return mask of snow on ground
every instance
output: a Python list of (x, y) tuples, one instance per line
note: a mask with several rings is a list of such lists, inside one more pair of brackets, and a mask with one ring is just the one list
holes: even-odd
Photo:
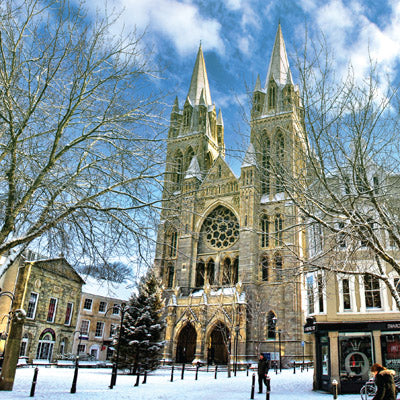
[[(136, 376), (118, 375), (117, 384), (112, 390), (108, 388), (110, 377), (111, 369), (79, 369), (76, 394), (70, 393), (74, 369), (39, 367), (38, 379), (34, 399), (59, 400), (70, 399), (81, 400), (101, 399), (114, 400), (231, 400), (245, 400), (250, 399), (251, 387), (251, 373), (246, 377), (246, 371), (239, 371), (235, 377), (228, 378), (226, 372), (219, 371), (216, 379), (214, 379), (214, 369), (207, 373), (205, 369), (200, 369), (197, 382), (195, 378), (195, 370), (185, 371), (184, 380), (181, 380), (181, 374), (179, 369), (175, 369), (174, 381), (170, 383), (170, 370), (164, 369), (159, 369), (153, 372), (148, 376), (146, 384), (142, 384), (142, 377), (138, 387), (134, 387)], [(334, 397), (330, 394), (312, 391), (312, 369), (302, 373), (298, 370), (294, 376), (293, 370), (284, 370), (276, 375), (273, 371), (270, 375), (271, 379), (271, 400), (307, 400), (322, 399), (329, 400)], [(1, 392), (0, 399), (25, 399), (29, 397), (34, 368), (18, 368), (13, 392)], [(360, 400), (360, 394), (339, 395), (338, 399), (347, 400)], [(256, 381), (255, 400), (264, 400), (266, 397), (265, 392), (259, 395)]]

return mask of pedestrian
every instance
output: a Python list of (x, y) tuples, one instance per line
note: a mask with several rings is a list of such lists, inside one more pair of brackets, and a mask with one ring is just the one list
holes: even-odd
[(371, 366), (371, 371), (375, 376), (375, 384), (377, 387), (377, 391), (375, 395), (372, 400), (396, 400), (396, 387), (394, 381), (394, 371), (387, 369), (381, 365), (376, 363)]
[(259, 357), (258, 366), (258, 379), (259, 389), (258, 393), (262, 393), (263, 383), (267, 385), (266, 379), (269, 370), (268, 365), (263, 353), (260, 353)]

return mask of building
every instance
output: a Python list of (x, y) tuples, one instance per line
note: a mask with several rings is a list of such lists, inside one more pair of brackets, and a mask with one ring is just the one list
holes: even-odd
[(92, 360), (105, 361), (110, 359), (114, 351), (113, 342), (113, 336), (121, 323), (120, 307), (128, 302), (133, 290), (128, 283), (119, 283), (98, 279), (88, 276), (85, 280), (82, 290), (82, 295), (79, 308), (79, 317), (77, 325), (77, 331), (74, 337), (73, 353), (81, 355), (90, 355)]
[[(65, 353), (72, 352), (72, 339), (76, 327), (83, 280), (70, 264), (63, 258), (29, 261), (21, 257), (1, 272), (0, 279), (0, 286), (3, 291), (8, 291), (15, 294), (14, 309), (25, 309), (26, 317), (23, 327), (20, 356), (26, 356), (30, 362), (43, 363), (52, 362)], [(0, 315), (7, 316), (11, 308), (11, 299), (3, 295), (0, 302)], [(7, 332), (7, 318), (1, 318), (0, 323), (0, 332)], [(1, 344), (4, 350), (4, 340)]]
[(177, 98), (172, 109), (166, 158), (166, 178), (164, 182), (162, 220), (159, 227), (155, 263), (160, 277), (164, 282), (167, 313), (166, 343), (164, 357), (166, 361), (227, 363), (231, 354), (234, 362), (245, 363), (256, 359), (258, 352), (270, 352), (272, 358), (279, 358), (284, 363), (311, 352), (303, 332), (304, 314), (302, 274), (297, 255), (305, 250), (305, 232), (290, 227), (300, 221), (299, 211), (285, 198), (281, 175), (284, 171), (296, 177), (296, 171), (304, 167), (295, 158), (296, 146), (301, 145), (304, 131), (298, 88), (293, 82), (280, 25), (275, 38), (264, 86), (258, 77), (253, 94), (250, 143), (241, 166), (241, 175), (236, 177), (225, 160), (224, 124), (221, 111), (213, 104), (201, 45), (198, 52), (187, 96), (181, 109)]

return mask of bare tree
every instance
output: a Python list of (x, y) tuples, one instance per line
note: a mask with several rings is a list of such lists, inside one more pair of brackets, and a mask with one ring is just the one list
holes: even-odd
[(298, 229), (303, 229), (308, 235), (308, 252), (300, 257), (308, 271), (323, 269), (339, 273), (363, 276), (365, 280), (378, 279), (383, 281), (400, 307), (400, 299), (396, 287), (398, 280), (391, 275), (400, 276), (399, 250), (400, 246), (400, 209), (398, 199), (400, 191), (399, 106), (398, 87), (380, 71), (379, 66), (370, 59), (369, 72), (361, 78), (350, 65), (344, 78), (335, 74), (334, 59), (325, 40), (319, 42), (307, 43), (303, 54), (298, 55), (297, 66), (301, 87), (302, 102), (298, 110), (304, 117), (304, 134), (292, 143), (296, 150), (291, 152), (296, 169), (294, 174), (275, 168), (274, 173), (279, 176), (286, 194), (299, 211), (301, 218), (297, 223)]
[(103, 265), (113, 256), (132, 254), (133, 245), (138, 258), (141, 253), (140, 241), (151, 237), (152, 207), (155, 203), (163, 158), (164, 144), (160, 139), (161, 95), (152, 92), (149, 84), (155, 76), (138, 33), (116, 36), (111, 34), (118, 16), (93, 19), (85, 13), (84, 8), (73, 5), (67, 0), (42, 2), (38, 0), (4, 0), (0, 6), (0, 255), (13, 254), (18, 255), (30, 244), (51, 254), (67, 253), (70, 259), (75, 255), (80, 261), (89, 260), (92, 264)]

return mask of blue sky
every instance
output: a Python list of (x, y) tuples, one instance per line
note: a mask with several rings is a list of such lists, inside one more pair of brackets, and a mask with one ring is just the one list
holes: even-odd
[[(367, 70), (369, 53), (378, 62), (380, 68), (394, 78), (398, 73), (400, 57), (400, 1), (388, 0), (353, 1), (331, 0), (324, 1), (314, 0), (282, 0), (278, 1), (260, 0), (231, 0), (219, 1), (197, 0), (108, 0), (108, 10), (113, 6), (122, 11), (120, 25), (128, 30), (146, 31), (145, 41), (154, 49), (154, 60), (161, 65), (163, 79), (155, 83), (170, 92), (168, 101), (171, 105), (176, 94), (182, 106), (189, 88), (190, 79), (200, 40), (204, 52), (212, 99), (222, 111), (225, 125), (225, 140), (227, 148), (227, 158), (236, 173), (240, 172), (234, 157), (237, 149), (245, 146), (249, 129), (241, 118), (238, 99), (247, 107), (246, 85), (252, 89), (258, 73), (263, 83), (265, 80), (270, 56), (278, 23), (280, 20), (295, 82), (296, 74), (291, 57), (304, 44), (304, 33), (306, 24), (311, 37), (322, 31), (334, 51), (336, 68), (339, 75), (345, 71), (350, 61), (359, 77)], [(104, 9), (105, 0), (90, 0), (87, 5), (92, 9)]]

